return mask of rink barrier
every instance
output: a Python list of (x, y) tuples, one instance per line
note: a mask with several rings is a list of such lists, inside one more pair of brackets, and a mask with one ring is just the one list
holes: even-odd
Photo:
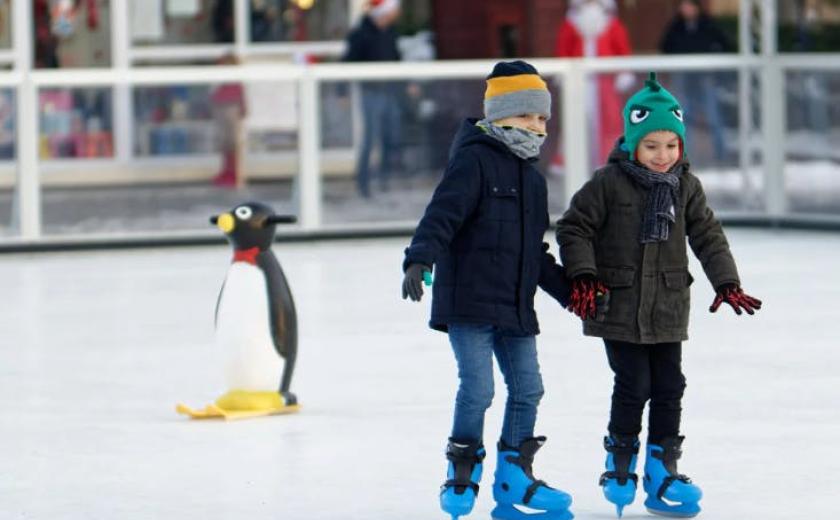
[[(322, 222), (322, 161), (319, 92), (321, 83), (333, 81), (385, 80), (482, 79), (492, 68), (496, 60), (447, 61), (412, 63), (259, 64), (205, 67), (160, 67), (60, 70), (26, 70), (0, 73), (0, 86), (16, 87), (18, 115), (17, 142), (18, 150), (15, 215), (19, 236), (0, 241), (14, 247), (33, 244), (126, 242), (119, 235), (109, 236), (86, 235), (80, 238), (43, 235), (41, 219), (41, 167), (38, 152), (38, 89), (52, 87), (106, 86), (114, 88), (116, 161), (127, 160), (130, 147), (130, 133), (119, 129), (119, 121), (131, 121), (120, 101), (129, 98), (129, 87), (174, 84), (203, 84), (237, 80), (249, 82), (297, 82), (299, 95), (298, 152), (300, 163), (296, 204), (299, 210), (298, 236), (318, 236), (323, 233), (332, 233)], [(788, 214), (784, 180), (784, 161), (785, 113), (777, 108), (785, 105), (784, 74), (789, 70), (840, 71), (840, 54), (820, 55), (777, 55), (771, 46), (762, 54), (683, 56), (642, 56), (590, 59), (530, 58), (545, 78), (554, 79), (561, 88), (562, 128), (584, 128), (587, 115), (582, 104), (588, 75), (621, 71), (644, 73), (648, 71), (738, 71), (741, 86), (747, 85), (747, 77), (754, 74), (761, 79), (762, 129), (750, 128), (749, 102), (750, 90), (739, 88), (741, 112), (739, 134), (742, 143), (749, 143), (751, 134), (760, 134), (760, 148), (765, 179), (762, 205), (766, 212), (751, 217), (755, 223), (764, 222), (773, 226), (803, 222), (832, 227), (838, 217), (816, 218)], [(569, 132), (564, 135), (563, 150), (566, 160), (565, 190), (566, 200), (587, 180), (590, 170), (586, 132)], [(201, 232), (160, 233), (169, 240), (200, 239)], [(747, 144), (740, 147), (742, 172), (753, 165), (746, 158), (753, 152)]]
[[(115, 235), (102, 235), (88, 234), (77, 236), (48, 236), (35, 241), (15, 239), (0, 241), (0, 255), (9, 254), (50, 253), (159, 248), (179, 248), (212, 246), (229, 247), (229, 243), (216, 232), (196, 232), (134, 233)], [(285, 228), (276, 232), (275, 243), (293, 243), (335, 241), (347, 241), (404, 238), (406, 246), (416, 228), (416, 221), (383, 225), (343, 227), (332, 226), (313, 231)], [(840, 218), (831, 215), (791, 216), (776, 218), (758, 215), (743, 215), (722, 213), (717, 215), (725, 228), (750, 228), (755, 229), (824, 232), (840, 232)], [(559, 216), (554, 216), (548, 233), (553, 235)], [(546, 238), (552, 244), (551, 237)]]

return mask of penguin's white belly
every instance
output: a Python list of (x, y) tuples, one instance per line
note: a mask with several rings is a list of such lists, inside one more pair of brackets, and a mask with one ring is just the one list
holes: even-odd
[(278, 389), (282, 361), (274, 346), (271, 331), (266, 280), (262, 270), (248, 263), (236, 262), (230, 266), (218, 304), (216, 323), (216, 340), (217, 348), (221, 349), (225, 368), (225, 378), (228, 389), (257, 390), (269, 391)]

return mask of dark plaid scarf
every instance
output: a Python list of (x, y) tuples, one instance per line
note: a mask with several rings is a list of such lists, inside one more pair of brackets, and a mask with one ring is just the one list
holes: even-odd
[(649, 243), (665, 241), (669, 238), (670, 229), (676, 218), (676, 204), (679, 196), (680, 178), (684, 168), (684, 164), (679, 164), (666, 174), (654, 172), (637, 163), (622, 159), (620, 166), (633, 180), (648, 191), (648, 195), (640, 235), (640, 243)]

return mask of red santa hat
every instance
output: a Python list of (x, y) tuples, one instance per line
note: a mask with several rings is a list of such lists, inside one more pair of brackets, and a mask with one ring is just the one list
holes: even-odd
[(370, 0), (370, 6), (369, 15), (375, 18), (390, 14), (400, 8), (400, 0)]
[[(597, 0), (597, 4), (598, 2), (606, 11), (613, 12), (617, 11), (617, 6), (615, 0)], [(570, 5), (571, 9), (577, 9), (581, 7), (590, 0), (571, 0)]]

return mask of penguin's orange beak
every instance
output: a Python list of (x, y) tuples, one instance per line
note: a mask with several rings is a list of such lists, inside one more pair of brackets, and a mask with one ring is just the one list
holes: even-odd
[(225, 213), (218, 216), (216, 223), (217, 226), (223, 233), (228, 234), (234, 230), (235, 226), (235, 220), (233, 216), (229, 213)]

